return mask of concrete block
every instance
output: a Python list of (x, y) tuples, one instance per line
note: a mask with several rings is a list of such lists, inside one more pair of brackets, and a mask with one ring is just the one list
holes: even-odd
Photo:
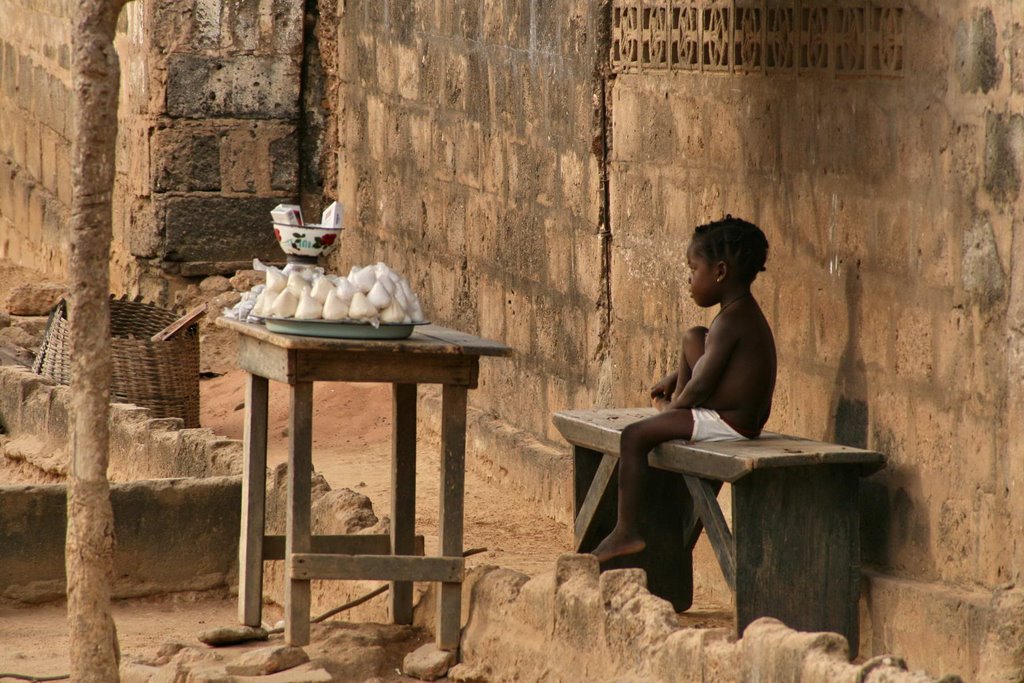
[(195, 0), (192, 35), (192, 44), (193, 48), (205, 49), (216, 48), (220, 46), (221, 27), (222, 0)]
[(275, 191), (295, 193), (298, 189), (299, 165), (299, 146), (296, 133), (294, 131), (284, 136), (271, 140), (269, 144), (270, 179), (270, 188)]
[(174, 54), (168, 58), (167, 111), (170, 116), (191, 118), (220, 117), (295, 119), (299, 113), (299, 99), (300, 67), (297, 60), (250, 55), (241, 55), (228, 60), (223, 58), (184, 54)]
[(962, 93), (988, 92), (998, 85), (1002, 75), (1003, 66), (999, 59), (997, 43), (997, 29), (991, 8), (984, 7), (975, 9), (969, 21), (961, 21), (956, 25), (955, 42), (956, 53), (955, 66)]
[(271, 261), (280, 257), (280, 251), (270, 227), (269, 211), (282, 200), (274, 197), (233, 198), (225, 197), (172, 197), (161, 202), (165, 215), (166, 236), (162, 256), (165, 260), (174, 261), (202, 260), (239, 261), (255, 257)]
[(986, 118), (984, 188), (997, 203), (1012, 204), (1019, 197), (1024, 169), (1024, 116), (1017, 114), (1010, 115), (989, 113)]
[(931, 317), (928, 311), (913, 310), (905, 312), (896, 324), (895, 355), (895, 370), (898, 376), (926, 380), (934, 376), (934, 363), (932, 343), (933, 328)]
[(554, 636), (560, 643), (582, 652), (593, 650), (600, 641), (603, 610), (598, 578), (600, 569), (596, 557), (588, 554), (563, 554), (558, 557), (555, 572), (554, 628)]
[(154, 187), (155, 191), (215, 191), (221, 189), (221, 136), (202, 129), (158, 129), (153, 132), (151, 152), (157, 162), (152, 165), (155, 172)]

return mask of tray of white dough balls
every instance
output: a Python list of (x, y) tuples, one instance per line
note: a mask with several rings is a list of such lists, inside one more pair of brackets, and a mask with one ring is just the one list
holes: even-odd
[(269, 331), (297, 335), (350, 339), (405, 339), (412, 333), (414, 326), (426, 324), (418, 296), (413, 292), (407, 280), (382, 263), (361, 267), (353, 267), (347, 277), (325, 274), (319, 269), (294, 269), (288, 273), (272, 268), (266, 269), (266, 285), (259, 294), (249, 315), (262, 320)]

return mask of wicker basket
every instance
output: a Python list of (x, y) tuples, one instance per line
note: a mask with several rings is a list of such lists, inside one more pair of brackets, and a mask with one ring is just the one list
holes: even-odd
[[(168, 340), (155, 342), (150, 338), (178, 319), (175, 313), (137, 300), (112, 298), (110, 303), (112, 344), (112, 372), (111, 401), (130, 403), (150, 409), (154, 417), (181, 417), (186, 427), (199, 427), (199, 344), (198, 325), (194, 324)], [(62, 299), (50, 314), (43, 341), (33, 366), (34, 372), (61, 384), (71, 384), (70, 335), (66, 302)]]

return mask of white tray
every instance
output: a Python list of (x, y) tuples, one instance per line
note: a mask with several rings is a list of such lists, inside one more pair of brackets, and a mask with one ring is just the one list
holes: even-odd
[(285, 334), (346, 339), (382, 339), (387, 340), (404, 339), (410, 336), (415, 326), (428, 324), (427, 321), (412, 323), (382, 323), (376, 328), (366, 322), (356, 322), (275, 318), (268, 317), (263, 319), (266, 326), (269, 331)]

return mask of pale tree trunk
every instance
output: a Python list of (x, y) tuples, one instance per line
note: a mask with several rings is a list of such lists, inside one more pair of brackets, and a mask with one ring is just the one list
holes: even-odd
[(113, 42), (118, 14), (126, 0), (79, 0), (72, 5), (72, 81), (75, 107), (72, 155), (71, 253), (69, 270), (73, 432), (72, 455), (68, 492), (66, 558), (71, 679), (78, 681), (118, 681), (117, 633), (110, 612), (113, 541), (113, 519), (107, 476), (109, 437), (109, 385), (111, 373), (109, 307), (109, 267), (119, 71)]

